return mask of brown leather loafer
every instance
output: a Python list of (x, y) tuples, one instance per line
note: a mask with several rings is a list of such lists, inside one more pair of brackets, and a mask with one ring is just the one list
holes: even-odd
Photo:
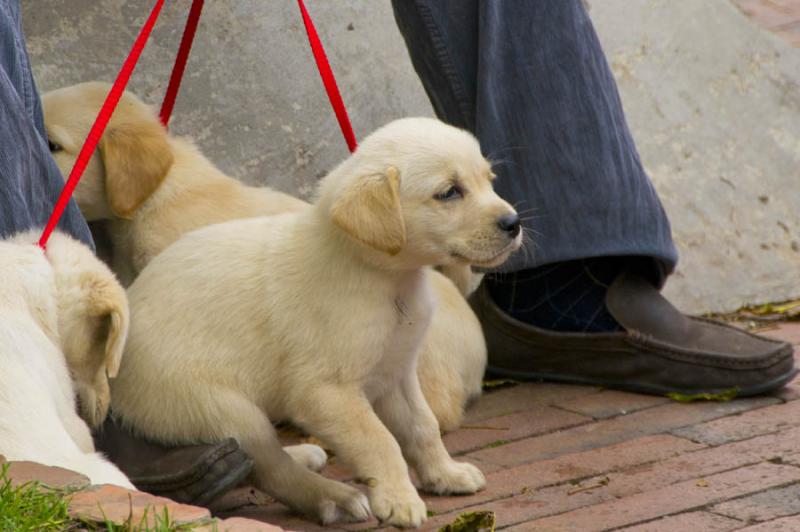
[(242, 482), (253, 469), (253, 462), (232, 437), (218, 443), (168, 447), (134, 436), (119, 425), (109, 416), (100, 433), (93, 436), (98, 450), (106, 454), (130, 479), (137, 489), (169, 498), (182, 503), (204, 506)]
[(489, 373), (514, 379), (545, 380), (595, 385), (657, 395), (673, 392), (684, 394), (725, 392), (735, 388), (739, 397), (764, 393), (785, 386), (796, 374), (792, 346), (788, 343), (759, 336), (713, 320), (685, 316), (664, 298), (654, 286), (635, 274), (623, 273), (611, 284), (606, 297), (607, 309), (625, 330), (605, 333), (578, 333), (549, 331), (519, 321), (503, 312), (491, 299), (485, 286), (479, 288), (470, 301), (482, 324), (489, 351)]

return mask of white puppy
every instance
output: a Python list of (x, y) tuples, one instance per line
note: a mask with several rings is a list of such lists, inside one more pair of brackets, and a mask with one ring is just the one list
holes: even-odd
[(133, 323), (120, 374), (113, 384), (113, 412), (138, 432), (163, 442), (189, 442), (234, 436), (254, 460), (256, 485), (294, 508), (325, 521), (366, 518), (368, 505), (359, 491), (298, 467), (280, 448), (270, 420), (288, 419), (323, 441), (368, 484), (369, 506), (378, 518), (398, 526), (419, 526), (426, 518), (425, 506), (410, 480), (404, 455), (425, 489), (437, 493), (472, 493), (484, 486), (484, 477), (474, 465), (454, 462), (445, 450), (436, 420), (422, 394), (416, 372), (418, 351), (434, 310), (429, 265), (465, 261), (490, 266), (500, 264), (520, 245), (519, 220), (512, 208), (492, 191), (490, 167), (471, 134), (431, 119), (401, 119), (370, 135), (353, 155), (321, 181), (318, 199), (313, 207), (297, 213), (229, 222), (193, 231), (161, 253), (144, 270), (129, 290)]
[[(128, 285), (153, 258), (187, 232), (208, 225), (234, 219), (301, 211), (310, 208), (306, 202), (266, 187), (250, 187), (224, 174), (209, 161), (189, 139), (170, 135), (151, 108), (130, 92), (125, 92), (102, 140), (75, 192), (76, 201), (88, 220), (107, 222), (113, 249), (112, 264), (123, 284)], [(435, 311), (421, 355), (419, 371), (423, 391), (443, 430), (454, 430), (461, 422), (466, 403), (480, 394), (487, 355), (481, 325), (457, 289), (439, 273), (433, 273), (432, 280), (439, 308)], [(64, 175), (68, 174), (93, 121), (110, 87), (108, 83), (88, 82), (48, 92), (43, 98), (45, 120), (55, 160)], [(473, 280), (468, 263), (457, 261), (446, 266), (447, 276), (464, 289)]]
[(108, 483), (134, 489), (125, 475), (95, 451), (89, 428), (76, 411), (76, 389), (84, 419), (97, 427), (106, 416), (110, 401), (107, 375), (113, 377), (118, 370), (129, 323), (127, 302), (124, 291), (107, 267), (95, 258), (89, 248), (58, 232), (52, 234), (46, 253), (34, 243), (40, 234), (30, 231), (0, 243), (0, 392), (0, 453), (10, 460), (29, 460), (73, 470), (85, 475), (95, 484)]

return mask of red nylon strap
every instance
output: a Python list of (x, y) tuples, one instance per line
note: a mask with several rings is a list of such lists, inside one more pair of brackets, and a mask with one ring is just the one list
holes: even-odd
[(185, 69), (204, 3), (204, 0), (193, 0), (173, 67), (168, 85), (160, 111), (160, 119), (163, 125), (167, 127), (170, 119)]
[(352, 153), (356, 150), (357, 144), (348, 115), (323, 47), (311, 18), (306, 8), (303, 0), (297, 0), (315, 60), (330, 102), (332, 106), (349, 149)]
[(162, 8), (164, 0), (157, 0), (151, 12), (135, 41), (132, 48), (111, 88), (95, 121), (89, 132), (50, 217), (38, 243), (40, 247), (44, 249), (51, 234), (62, 215), (76, 186), (82, 175), (108, 123), (133, 71)]

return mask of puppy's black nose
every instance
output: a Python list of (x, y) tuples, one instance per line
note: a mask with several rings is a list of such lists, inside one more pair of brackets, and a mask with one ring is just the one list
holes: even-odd
[(515, 213), (513, 214), (508, 214), (501, 216), (498, 220), (498, 227), (503, 231), (508, 233), (511, 238), (515, 238), (520, 232), (521, 228), (520, 219), (518, 215)]

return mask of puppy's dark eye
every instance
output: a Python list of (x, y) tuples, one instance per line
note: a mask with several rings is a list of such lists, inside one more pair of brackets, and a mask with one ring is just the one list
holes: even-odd
[(463, 193), (460, 187), (453, 185), (448, 188), (442, 192), (438, 193), (434, 195), (434, 199), (441, 201), (449, 201), (457, 199), (463, 197)]
[(50, 148), (51, 153), (55, 153), (59, 152), (63, 150), (63, 147), (59, 144), (50, 140), (48, 140), (49, 150)]

